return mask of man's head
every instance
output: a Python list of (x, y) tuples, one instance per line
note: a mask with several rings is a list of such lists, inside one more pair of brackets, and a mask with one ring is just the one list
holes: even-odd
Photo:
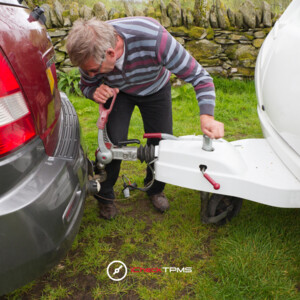
[(73, 65), (82, 67), (88, 62), (93, 61), (95, 65), (99, 65), (99, 70), (102, 63), (105, 59), (107, 50), (115, 48), (117, 40), (117, 35), (112, 25), (108, 23), (100, 21), (95, 18), (87, 21), (81, 19), (76, 21), (68, 35), (67, 42), (66, 46), (69, 57)]

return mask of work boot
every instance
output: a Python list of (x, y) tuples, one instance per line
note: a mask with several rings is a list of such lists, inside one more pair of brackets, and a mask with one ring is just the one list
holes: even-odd
[(113, 202), (109, 203), (105, 203), (99, 202), (98, 203), (100, 210), (100, 216), (105, 219), (110, 220), (114, 218), (117, 214), (117, 209), (114, 203)]
[(169, 209), (169, 204), (168, 200), (162, 191), (161, 193), (149, 196), (150, 199), (155, 208), (161, 212), (163, 212)]

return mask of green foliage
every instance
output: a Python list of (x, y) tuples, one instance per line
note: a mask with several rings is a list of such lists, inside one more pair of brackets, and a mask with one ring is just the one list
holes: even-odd
[(82, 94), (78, 84), (79, 84), (80, 78), (80, 74), (78, 68), (74, 68), (69, 71), (70, 72), (65, 72), (57, 71), (58, 75), (58, 89), (64, 92), (69, 96), (71, 94), (78, 95), (76, 96), (81, 96)]

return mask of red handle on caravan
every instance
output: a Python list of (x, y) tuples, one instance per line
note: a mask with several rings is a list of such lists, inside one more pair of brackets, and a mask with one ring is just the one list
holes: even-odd
[(215, 190), (218, 190), (220, 188), (220, 184), (215, 182), (207, 173), (203, 173), (203, 176), (211, 183)]
[(108, 117), (114, 105), (116, 98), (117, 94), (113, 89), (113, 98), (111, 103), (109, 109), (106, 109), (103, 104), (99, 104), (99, 113), (100, 115), (98, 119), (97, 124), (98, 128), (104, 130), (106, 124), (108, 120)]
[(143, 138), (155, 138), (162, 139), (162, 134), (160, 133), (145, 133), (143, 136)]

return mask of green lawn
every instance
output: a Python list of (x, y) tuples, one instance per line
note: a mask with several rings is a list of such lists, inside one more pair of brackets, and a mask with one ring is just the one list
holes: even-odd
[[(96, 201), (91, 197), (87, 199), (83, 221), (78, 235), (66, 258), (59, 265), (39, 279), (7, 296), (7, 299), (244, 299), (300, 299), (300, 210), (274, 208), (245, 200), (240, 215), (224, 226), (203, 225), (200, 220), (200, 203), (199, 192), (167, 185), (165, 192), (170, 201), (170, 210), (163, 215), (154, 210), (145, 194), (139, 191), (133, 191), (129, 199), (123, 199), (121, 177), (116, 184), (117, 206), (120, 211), (119, 215), (112, 221), (106, 221), (98, 218), (98, 209)], [(226, 140), (258, 137), (262, 135), (256, 111), (256, 96), (253, 82), (242, 82), (215, 78), (217, 93), (216, 119), (225, 123)], [(199, 113), (192, 86), (187, 85), (173, 90), (174, 135), (200, 134)], [(97, 145), (97, 134), (96, 121), (98, 117), (98, 107), (91, 101), (72, 96), (71, 100), (77, 110), (82, 128), (83, 138), (88, 148), (88, 153), (92, 160)], [(125, 279), (119, 282), (115, 282), (109, 279), (106, 273), (107, 265), (114, 260), (121, 260), (129, 267), (158, 268), (176, 267), (180, 268), (191, 267), (193, 272), (187, 273), (164, 272), (160, 273), (129, 273)], [(120, 175), (124, 174), (141, 186), (143, 180), (145, 165), (138, 162), (123, 162)], [(139, 112), (135, 109), (130, 128), (129, 138), (142, 139), (143, 129)]]

